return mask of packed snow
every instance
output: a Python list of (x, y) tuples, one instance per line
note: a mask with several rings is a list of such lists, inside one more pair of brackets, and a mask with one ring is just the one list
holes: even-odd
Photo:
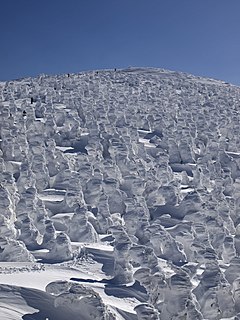
[(130, 68), (118, 70), (103, 70), (55, 76), (42, 75), (38, 77), (2, 82), (0, 86), (0, 310), (0, 319), (9, 320), (29, 319), (74, 320), (160, 320), (240, 319), (240, 141), (239, 137), (240, 105), (240, 88), (217, 80), (198, 77), (183, 73), (151, 68)]

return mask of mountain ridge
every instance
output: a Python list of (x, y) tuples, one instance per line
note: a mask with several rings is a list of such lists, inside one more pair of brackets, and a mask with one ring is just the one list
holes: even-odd
[(74, 76), (84, 74), (89, 74), (98, 72), (102, 73), (115, 71), (116, 72), (130, 72), (135, 73), (133, 72), (158, 73), (156, 74), (162, 73), (166, 73), (174, 75), (181, 75), (189, 78), (203, 80), (207, 80), (211, 82), (215, 82), (221, 84), (231, 85), (232, 86), (239, 87), (239, 85), (234, 84), (228, 81), (222, 80), (224, 79), (213, 78), (209, 76), (202, 76), (190, 73), (190, 72), (179, 71), (167, 69), (159, 67), (141, 67), (135, 66), (137, 67), (114, 68), (94, 69), (82, 70), (78, 72), (74, 72), (58, 74), (49, 74), (43, 73), (33, 76), (28, 76), (19, 78), (15, 78), (8, 80), (0, 80), (0, 84), (10, 83), (15, 81), (19, 81), (35, 79), (43, 76), (46, 77), (58, 77), (67, 76), (69, 75)]

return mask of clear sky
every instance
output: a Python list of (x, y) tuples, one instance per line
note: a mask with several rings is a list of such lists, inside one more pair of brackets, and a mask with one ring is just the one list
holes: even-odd
[(42, 73), (57, 74), (87, 70), (111, 68), (121, 68), (130, 66), (147, 67), (157, 67), (220, 79), (240, 85), (240, 0), (1, 0), (0, 13), (0, 80), (8, 80), (28, 76), (34, 76)]

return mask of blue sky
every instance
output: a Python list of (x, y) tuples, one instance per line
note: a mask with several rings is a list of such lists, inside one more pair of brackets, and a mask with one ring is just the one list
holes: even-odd
[(130, 66), (157, 67), (220, 79), (240, 85), (240, 0), (2, 0), (0, 10), (0, 80), (8, 80), (28, 76), (34, 76), (42, 73), (57, 74), (87, 70), (110, 68), (122, 68)]

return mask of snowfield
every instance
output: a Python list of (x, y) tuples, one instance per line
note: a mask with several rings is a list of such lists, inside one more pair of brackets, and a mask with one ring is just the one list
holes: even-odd
[(54, 76), (41, 75), (37, 77), (1, 82), (0, 91), (0, 320), (70, 320), (171, 320), (235, 320), (240, 319), (240, 144), (239, 132), (240, 112), (240, 88), (224, 82), (161, 69), (147, 68), (130, 68), (119, 70), (104, 70)]

